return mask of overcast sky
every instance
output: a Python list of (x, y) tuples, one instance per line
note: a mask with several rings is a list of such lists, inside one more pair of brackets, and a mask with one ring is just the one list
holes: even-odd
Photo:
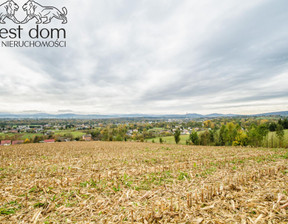
[[(0, 48), (0, 112), (19, 112), (28, 111), (94, 113), (106, 114), (125, 113), (181, 114), (186, 113), (229, 113), (248, 114), (288, 110), (288, 0), (282, 0), (130, 0), (107, 0), (63, 1), (41, 0), (37, 1), (44, 5), (53, 5), (60, 9), (65, 5), (68, 10), (68, 24), (62, 26), (61, 21), (55, 19), (49, 26), (41, 25), (43, 27), (64, 27), (67, 31), (67, 48), (44, 48), (32, 49)], [(19, 19), (25, 17), (20, 8), (17, 15)], [(21, 7), (26, 1), (13, 0)], [(6, 19), (7, 27), (17, 26)], [(35, 21), (26, 26), (35, 26)]]

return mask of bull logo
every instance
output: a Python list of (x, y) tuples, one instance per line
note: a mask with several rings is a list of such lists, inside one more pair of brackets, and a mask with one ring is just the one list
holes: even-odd
[[(32, 0), (27, 1), (22, 7), (25, 12), (26, 10), (27, 17), (21, 22), (24, 24), (31, 20), (31, 19), (36, 18), (37, 22), (35, 23), (40, 24), (42, 23), (46, 24), (50, 23), (53, 18), (55, 18), (59, 20), (62, 20), (62, 24), (66, 24), (67, 22), (67, 16), (66, 18), (67, 13), (68, 13), (66, 8), (64, 7), (62, 8), (62, 12), (58, 9), (56, 7), (50, 6), (43, 6), (36, 2)], [(42, 18), (46, 20), (43, 22)]]
[(9, 0), (4, 3), (0, 5), (0, 22), (1, 24), (5, 24), (5, 19), (7, 18), (11, 20), (15, 23), (18, 24), (20, 23), (15, 16), (15, 10), (16, 12), (19, 8), (19, 7), (13, 0)]

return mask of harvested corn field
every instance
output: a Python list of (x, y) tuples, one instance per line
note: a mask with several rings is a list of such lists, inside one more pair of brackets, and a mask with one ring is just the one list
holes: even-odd
[(204, 147), (139, 143), (93, 142), (70, 142), (72, 143), (34, 144), (4, 147), (0, 147), (0, 223), (158, 223), (278, 223), (288, 223), (288, 149), (269, 149), (225, 147)]

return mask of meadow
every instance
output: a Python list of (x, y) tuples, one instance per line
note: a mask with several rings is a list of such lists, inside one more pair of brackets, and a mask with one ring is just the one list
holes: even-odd
[[(161, 137), (164, 142), (164, 143), (169, 144), (176, 144), (175, 141), (174, 136), (164, 136), (166, 137)], [(186, 145), (186, 140), (190, 139), (189, 138), (189, 135), (182, 135), (180, 136), (180, 140), (179, 144)], [(155, 137), (157, 138), (148, 139), (147, 142), (153, 142), (154, 140), (154, 143), (159, 143), (160, 141), (160, 137)]]
[[(7, 136), (11, 138), (13, 137), (16, 139), (20, 140), (31, 139), (35, 138), (35, 136), (43, 136), (43, 133), (21, 133), (17, 134), (9, 133), (0, 133), (0, 138), (4, 139)], [(58, 130), (54, 131), (53, 135), (58, 136), (64, 137), (65, 135), (70, 134), (74, 137), (72, 138), (82, 138), (82, 136), (86, 134), (85, 132), (72, 130)]]
[(199, 223), (254, 223), (288, 223), (288, 149), (283, 149), (189, 146), (170, 144), (119, 142), (69, 142), (67, 143), (37, 144), (30, 144), (0, 147), (0, 223)]

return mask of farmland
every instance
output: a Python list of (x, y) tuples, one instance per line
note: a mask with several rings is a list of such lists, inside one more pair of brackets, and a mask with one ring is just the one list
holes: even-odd
[[(164, 143), (169, 144), (176, 144), (175, 141), (174, 136), (169, 136), (165, 137), (161, 137), (164, 142)], [(189, 135), (182, 135), (180, 136), (180, 140), (179, 144), (185, 145), (186, 144), (186, 140), (190, 139), (189, 138)], [(158, 138), (155, 138), (147, 140), (149, 142), (155, 141), (153, 142), (158, 143), (159, 143), (160, 139), (160, 137), (156, 137)]]
[(288, 223), (288, 150), (260, 148), (187, 146), (181, 145), (142, 143), (120, 142), (70, 142), (68, 143), (40, 144), (29, 144), (4, 147), (0, 147), (0, 223), (15, 223), (20, 222), (31, 223), (171, 223)]

